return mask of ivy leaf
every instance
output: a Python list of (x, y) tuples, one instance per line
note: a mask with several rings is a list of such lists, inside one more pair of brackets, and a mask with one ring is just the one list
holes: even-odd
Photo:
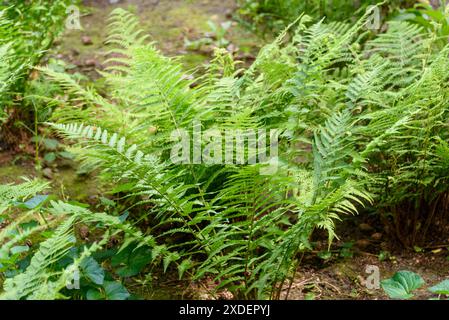
[(405, 271), (400, 271), (394, 274), (392, 278), (384, 280), (381, 283), (383, 290), (388, 294), (390, 298), (395, 299), (408, 299), (414, 296), (411, 292), (419, 288), (425, 283), (421, 276), (413, 272), (404, 270)]
[(441, 282), (430, 288), (429, 289), (430, 292), (437, 294), (449, 295), (449, 280), (445, 280)]
[(107, 300), (125, 300), (129, 298), (130, 296), (129, 292), (126, 289), (121, 283), (117, 282), (109, 281), (105, 281), (103, 286), (105, 290)]
[(94, 283), (99, 285), (103, 285), (105, 275), (104, 270), (98, 263), (95, 259), (91, 257), (88, 257), (82, 261), (80, 265), (83, 271), (83, 274)]

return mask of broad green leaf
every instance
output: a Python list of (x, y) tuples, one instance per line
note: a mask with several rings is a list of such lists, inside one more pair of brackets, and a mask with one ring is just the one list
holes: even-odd
[(104, 270), (98, 263), (95, 259), (91, 257), (88, 257), (82, 261), (80, 265), (84, 275), (94, 283), (100, 285), (102, 285), (104, 281)]
[(408, 299), (414, 296), (413, 295), (412, 292), (421, 287), (425, 283), (421, 276), (413, 272), (403, 270), (405, 271), (400, 271), (394, 274), (392, 278), (384, 280), (381, 283), (383, 290), (388, 294), (390, 298), (395, 299)]
[(87, 301), (88, 300), (104, 300), (105, 298), (105, 296), (99, 290), (95, 289), (89, 289), (86, 294)]
[(140, 273), (144, 267), (150, 263), (152, 259), (152, 255), (150, 249), (146, 247), (141, 247), (131, 251), (127, 257), (127, 260), (122, 268), (117, 269), (116, 274), (122, 277), (129, 277), (134, 276)]
[(124, 286), (120, 283), (119, 282), (105, 281), (103, 285), (104, 289), (105, 289), (106, 297), (109, 300), (126, 300), (130, 295), (129, 293)]
[(37, 221), (33, 220), (31, 220), (31, 221), (23, 223), (20, 224), (20, 228), (24, 229), (23, 230), (27, 229), (31, 229), (38, 226), (40, 224)]
[(56, 159), (56, 154), (54, 152), (50, 152), (46, 154), (45, 153), (44, 159), (46, 162), (51, 163), (55, 161)]
[(111, 260), (111, 266), (114, 267), (121, 266), (119, 265), (124, 264), (126, 265), (128, 263), (129, 257), (132, 251), (136, 248), (136, 243), (131, 243), (133, 244), (129, 244), (124, 248), (113, 256)]
[(437, 294), (449, 295), (449, 280), (445, 280), (441, 282), (430, 288), (429, 289), (430, 292)]

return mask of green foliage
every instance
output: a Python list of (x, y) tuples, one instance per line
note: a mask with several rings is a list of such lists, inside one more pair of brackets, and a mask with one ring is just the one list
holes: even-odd
[[(322, 124), (312, 131), (299, 130), (295, 127), (286, 127), (282, 109), (296, 98), (289, 92), (296, 75), (308, 65), (318, 74), (347, 55), (346, 46), (355, 39), (362, 22), (351, 28), (341, 25), (334, 29), (319, 23), (306, 29), (307, 18), (301, 23), (295, 42), (283, 47), (283, 36), (263, 50), (252, 67), (239, 78), (231, 57), (226, 53), (218, 51), (208, 74), (201, 78), (199, 86), (191, 86), (177, 61), (162, 56), (152, 43), (147, 44), (136, 28), (138, 22), (128, 13), (118, 8), (112, 14), (110, 43), (115, 57), (110, 60), (111, 65), (103, 75), (110, 87), (111, 97), (104, 98), (91, 89), (82, 87), (68, 75), (42, 69), (50, 77), (60, 83), (74, 99), (86, 103), (83, 109), (61, 109), (53, 115), (59, 123), (51, 125), (77, 145), (70, 150), (78, 155), (86, 168), (100, 168), (105, 178), (117, 185), (125, 185), (135, 208), (145, 208), (137, 222), (148, 217), (155, 223), (147, 232), (159, 248), (157, 255), (153, 250), (153, 261), (162, 263), (165, 270), (175, 263), (181, 276), (191, 274), (196, 280), (209, 275), (221, 283), (216, 289), (228, 287), (241, 297), (279, 297), (279, 287), (292, 275), (300, 252), (309, 249), (308, 240), (316, 227), (328, 231), (330, 242), (336, 236), (334, 222), (340, 215), (357, 213), (357, 207), (370, 202), (370, 197), (361, 187), (359, 177), (362, 173), (359, 164), (353, 165), (353, 159), (358, 154), (351, 143), (353, 116), (349, 110), (338, 110), (317, 120)], [(170, 162), (169, 153), (174, 144), (170, 134), (180, 128), (192, 128), (195, 120), (201, 121), (202, 129), (241, 129), (278, 128), (286, 134), (281, 138), (281, 148), (286, 148), (297, 139), (307, 141), (314, 151), (312, 161), (302, 164), (296, 163), (296, 154), (288, 153), (275, 175), (261, 175), (264, 165), (175, 165)], [(317, 34), (331, 39), (325, 48), (318, 45)], [(124, 275), (136, 274), (133, 269), (119, 271)], [(303, 64), (297, 65), (294, 60), (304, 55)], [(279, 56), (278, 65), (272, 62), (273, 56)], [(305, 29), (308, 36), (303, 40), (300, 35)], [(287, 72), (278, 72), (281, 67)], [(306, 117), (298, 121), (309, 121)], [(171, 239), (185, 239), (180, 242)]]
[(363, 15), (369, 6), (383, 4), (390, 11), (400, 7), (404, 7), (412, 5), (414, 1), (406, 0), (383, 1), (373, 0), (351, 1), (353, 0), (310, 0), (306, 1), (302, 0), (239, 0), (239, 16), (255, 31), (265, 28), (276, 31), (281, 30), (296, 19), (299, 14), (304, 13), (318, 19), (324, 17), (330, 21), (353, 21)]
[(12, 132), (17, 132), (17, 128), (12, 128), (7, 122), (23, 121), (29, 127), (33, 122), (40, 112), (47, 113), (47, 102), (36, 104), (27, 100), (23, 101), (24, 97), (33, 94), (33, 88), (28, 82), (33, 69), (41, 60), (62, 30), (66, 16), (66, 8), (73, 2), (69, 0), (59, 0), (55, 1), (37, 0), (30, 1), (19, 0), (17, 1), (3, 1), (0, 5), (0, 133), (0, 139), (8, 143), (10, 139), (14, 139)]
[(425, 284), (424, 280), (417, 274), (410, 271), (400, 271), (395, 273), (392, 278), (384, 280), (381, 283), (382, 287), (391, 299), (408, 299), (414, 296), (413, 295), (412, 292), (420, 287)]
[(435, 294), (444, 295), (449, 296), (449, 280), (443, 280), (443, 281), (429, 288), (429, 291)]
[[(293, 280), (303, 253), (311, 249), (310, 239), (315, 229), (325, 230), (330, 243), (336, 238), (335, 223), (344, 215), (355, 214), (364, 206), (373, 204), (402, 244), (408, 246), (425, 241), (426, 235), (438, 225), (432, 223), (443, 216), (447, 204), (448, 150), (447, 110), (449, 65), (447, 44), (442, 48), (436, 30), (428, 30), (404, 21), (391, 21), (384, 33), (374, 34), (364, 28), (368, 13), (352, 25), (341, 22), (313, 22), (309, 16), (302, 15), (272, 43), (264, 47), (253, 64), (246, 70), (238, 70), (232, 56), (223, 50), (218, 50), (205, 75), (193, 80), (186, 76), (177, 59), (164, 57), (138, 28), (138, 20), (128, 12), (118, 9), (112, 12), (108, 42), (111, 58), (103, 75), (109, 93), (105, 97), (92, 88), (83, 86), (71, 75), (49, 68), (39, 69), (65, 90), (76, 107), (68, 106), (57, 109), (49, 125), (65, 138), (70, 150), (81, 163), (83, 172), (98, 172), (115, 193), (123, 193), (133, 213), (126, 224), (118, 217), (91, 213), (86, 209), (53, 202), (51, 212), (57, 216), (60, 207), (67, 217), (55, 231), (56, 238), (51, 237), (34, 256), (29, 269), (4, 284), (11, 297), (35, 297), (26, 290), (50, 283), (54, 298), (60, 290), (65, 273), (59, 270), (54, 277), (42, 277), (43, 270), (50, 270), (46, 257), (62, 258), (69, 248), (69, 227), (79, 221), (110, 226), (124, 234), (120, 249), (110, 261), (119, 277), (134, 277), (150, 266), (161, 266), (165, 271), (174, 270), (179, 276), (200, 280), (206, 277), (219, 283), (215, 290), (227, 288), (239, 298), (279, 298), (286, 283)], [(176, 143), (172, 137), (183, 128), (190, 133), (196, 126), (206, 131), (277, 129), (279, 153), (277, 172), (267, 175), (267, 164), (173, 163), (169, 157)], [(116, 283), (110, 283), (97, 262), (77, 259), (89, 283), (85, 296), (90, 299), (125, 298), (128, 292)], [(412, 291), (421, 285), (419, 278), (403, 271), (382, 284), (395, 297), (410, 297)], [(16, 254), (22, 251), (20, 247), (13, 249)]]
[[(413, 272), (404, 270), (398, 272), (394, 274), (392, 278), (386, 279), (381, 282), (381, 285), (383, 289), (388, 296), (393, 299), (409, 299), (413, 297), (413, 292), (422, 287), (425, 283), (421, 276)], [(449, 296), (449, 280), (444, 280), (439, 283), (426, 289), (433, 294)]]
[[(102, 213), (94, 213), (87, 209), (59, 201), (52, 201), (48, 207), (40, 202), (38, 207), (36, 197), (32, 198), (33, 202), (31, 206), (29, 201), (23, 203), (29, 206), (22, 206), (21, 201), (43, 190), (47, 185), (34, 181), (18, 185), (0, 186), (0, 198), (2, 202), (3, 216), (11, 216), (19, 213), (19, 217), (0, 231), (1, 248), (0, 253), (0, 271), (6, 278), (3, 283), (0, 299), (36, 299), (40, 300), (55, 299), (63, 299), (78, 292), (67, 290), (67, 285), (73, 283), (76, 274), (82, 273), (81, 280), (85, 291), (92, 287), (102, 289), (108, 299), (125, 299), (129, 297), (127, 290), (119, 283), (112, 281), (104, 281), (105, 273), (103, 269), (92, 256), (106, 244), (112, 235), (123, 233), (128, 237), (137, 237), (143, 240), (140, 236), (140, 232), (134, 229), (129, 225), (122, 222), (119, 218)], [(102, 238), (75, 251), (78, 242), (74, 230), (77, 224), (95, 224), (98, 230), (103, 229)], [(41, 241), (38, 247), (27, 243), (32, 239)], [(46, 234), (43, 239), (39, 239), (39, 234)]]
[(227, 33), (231, 26), (232, 22), (230, 21), (224, 22), (220, 24), (215, 24), (213, 21), (209, 20), (208, 25), (212, 33), (213, 37), (207, 37), (192, 41), (185, 38), (184, 43), (185, 41), (185, 47), (190, 50), (199, 50), (203, 46), (208, 45), (212, 45), (217, 48), (225, 48), (231, 43), (226, 38)]
[(40, 192), (44, 190), (48, 185), (48, 183), (44, 183), (37, 180), (32, 180), (34, 181), (29, 181), (18, 186), (10, 185), (0, 185), (0, 214), (15, 204)]
[(435, 33), (439, 40), (438, 42), (440, 46), (444, 46), (447, 42), (449, 35), (449, 6), (442, 0), (436, 9), (431, 4), (425, 3), (417, 3), (412, 8), (400, 10), (394, 18), (395, 20), (412, 22), (425, 28)]

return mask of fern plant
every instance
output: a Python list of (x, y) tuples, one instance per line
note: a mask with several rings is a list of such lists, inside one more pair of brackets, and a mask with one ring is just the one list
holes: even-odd
[[(240, 77), (231, 55), (219, 50), (206, 75), (197, 80), (200, 85), (192, 86), (176, 60), (163, 57), (157, 50), (154, 43), (147, 43), (138, 30), (135, 18), (124, 10), (118, 9), (112, 13), (110, 42), (114, 47), (110, 67), (103, 75), (110, 86), (110, 97), (102, 97), (92, 89), (82, 87), (69, 76), (42, 69), (52, 79), (60, 83), (83, 108), (64, 107), (55, 113), (51, 125), (75, 144), (71, 149), (89, 170), (100, 169), (104, 177), (121, 191), (125, 191), (139, 215), (134, 222), (137, 227), (142, 219), (154, 221), (146, 234), (156, 239), (156, 253), (166, 270), (174, 262), (181, 276), (187, 274), (197, 279), (212, 277), (221, 284), (215, 289), (229, 288), (239, 297), (279, 297), (285, 282), (294, 272), (299, 253), (310, 248), (308, 240), (315, 228), (325, 228), (331, 241), (335, 236), (334, 222), (342, 214), (354, 214), (358, 206), (371, 199), (362, 189), (359, 177), (362, 173), (360, 163), (352, 164), (357, 153), (352, 146), (350, 125), (354, 117), (348, 109), (333, 116), (322, 116), (322, 124), (307, 132), (290, 125), (294, 118), (285, 126), (283, 110), (289, 101), (294, 101), (293, 78), (309, 64), (317, 76), (323, 76), (335, 62), (349, 60), (347, 46), (356, 39), (363, 25), (362, 20), (352, 28), (342, 25), (335, 28), (319, 23), (308, 28), (309, 19), (304, 16), (300, 22), (295, 42), (284, 45), (285, 32), (272, 44), (263, 49), (255, 63)], [(315, 149), (312, 161), (298, 164), (295, 151), (281, 155), (281, 165), (275, 175), (267, 176), (260, 174), (264, 164), (253, 165), (195, 164), (179, 165), (170, 162), (171, 132), (200, 125), (202, 130), (258, 130), (264, 128), (277, 128), (281, 130), (280, 148), (287, 151), (295, 141), (303, 140)], [(304, 32), (320, 34), (333, 40), (325, 47), (319, 46), (312, 35), (302, 38)], [(303, 64), (298, 66), (297, 59), (307, 49)], [(273, 57), (279, 57), (279, 63), (272, 64)], [(307, 48), (298, 44), (302, 41), (309, 43)]]
[[(363, 28), (369, 13), (353, 24), (317, 21), (303, 14), (271, 43), (263, 48), (254, 63), (247, 70), (239, 70), (232, 56), (224, 50), (218, 50), (206, 73), (191, 81), (175, 58), (165, 58), (138, 28), (138, 20), (125, 10), (117, 9), (111, 14), (108, 67), (102, 74), (109, 89), (107, 97), (81, 85), (69, 75), (46, 68), (39, 69), (66, 91), (72, 102), (57, 110), (48, 125), (66, 139), (68, 147), (78, 156), (84, 172), (99, 173), (112, 192), (124, 194), (132, 214), (131, 223), (124, 223), (114, 216), (98, 214), (77, 206), (56, 202), (47, 207), (29, 205), (25, 220), (37, 213), (49, 213), (52, 219), (10, 237), (9, 231), (20, 227), (21, 218), (0, 233), (3, 255), (11, 258), (12, 250), (31, 234), (45, 228), (56, 228), (52, 236), (44, 241), (26, 269), (4, 282), (4, 298), (63, 298), (67, 293), (63, 288), (70, 272), (86, 263), (90, 255), (104, 245), (111, 233), (122, 234), (120, 252), (134, 251), (146, 247), (153, 267), (176, 268), (180, 276), (200, 280), (207, 277), (218, 283), (215, 291), (226, 288), (239, 298), (281, 298), (293, 282), (303, 254), (312, 248), (310, 241), (315, 229), (324, 229), (331, 243), (338, 235), (335, 223), (345, 215), (357, 213), (363, 206), (372, 205), (387, 225), (389, 233), (407, 247), (424, 242), (429, 234), (444, 235), (447, 226), (448, 160), (447, 152), (448, 44), (442, 49), (438, 32), (405, 22), (391, 21), (384, 32), (376, 34)], [(226, 144), (221, 133), (226, 131), (255, 132), (274, 128), (277, 133), (261, 149), (265, 152), (277, 138), (279, 146), (276, 174), (266, 175), (267, 163), (246, 164), (235, 155), (228, 161), (205, 162), (195, 157), (185, 164), (173, 163), (171, 156), (177, 141), (172, 138), (191, 134), (194, 140), (218, 137), (220, 147)], [(55, 263), (66, 256), (73, 243), (72, 226), (81, 223), (101, 223), (103, 238), (84, 250), (64, 268), (54, 268)], [(40, 183), (30, 182), (24, 186), (0, 188), (0, 212), (4, 212), (44, 188)], [(188, 150), (207, 147), (206, 141), (191, 144)], [(244, 160), (251, 159), (252, 147), (243, 153)], [(96, 286), (90, 296), (107, 289)], [(9, 55), (6, 44), (3, 55)], [(207, 134), (198, 137), (198, 130)]]
[(38, 65), (61, 31), (66, 17), (66, 8), (73, 2), (68, 0), (59, 0), (50, 2), (41, 0), (31, 1), (21, 0), (17, 1), (3, 1), (0, 5), (0, 123), (0, 138), (6, 146), (12, 147), (19, 140), (28, 136), (20, 129), (16, 128), (16, 122), (21, 121), (29, 126), (35, 121), (35, 117), (39, 111), (23, 102), (23, 97), (27, 89), (27, 83), (33, 67)]

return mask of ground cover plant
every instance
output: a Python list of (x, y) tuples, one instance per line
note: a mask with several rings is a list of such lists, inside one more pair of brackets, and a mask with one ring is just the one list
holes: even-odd
[[(52, 57), (42, 60), (55, 38), (44, 32), (40, 54), (34, 57), (22, 43), (6, 40), (25, 31), (14, 23), (13, 5), (4, 8), (0, 34), (4, 34), (2, 75), (3, 127), (10, 132), (12, 121), (29, 122), (29, 114), (20, 111), (32, 105), (51, 109), (44, 114), (32, 108), (33, 137), (20, 143), (33, 145), (32, 162), (37, 174), (0, 185), (0, 299), (139, 299), (158, 277), (170, 277), (188, 284), (185, 292), (200, 291), (209, 299), (277, 299), (293, 297), (298, 286), (303, 298), (316, 299), (322, 283), (301, 279), (306, 265), (346, 261), (356, 254), (368, 253), (377, 262), (397, 262), (393, 252), (444, 255), (448, 243), (448, 142), (449, 48), (447, 41), (447, 7), (398, 3), (380, 4), (378, 8), (389, 12), (377, 29), (371, 28), (373, 10), (365, 10), (362, 3), (356, 20), (347, 18), (345, 6), (333, 17), (323, 20), (320, 13), (295, 7), (305, 3), (286, 2), (268, 7), (266, 2), (248, 1), (239, 7), (299, 11), (278, 26), (259, 20), (273, 37), (253, 56), (239, 53), (232, 35), (237, 22), (208, 24), (226, 26), (226, 40), (221, 29), (206, 37), (213, 51), (207, 64), (196, 69), (186, 68), (181, 56), (166, 55), (143, 29), (135, 9), (119, 6), (110, 12), (103, 50), (105, 59), (96, 70), (98, 79), (90, 81)], [(385, 292), (382, 298), (409, 299), (425, 282), (414, 272), (397, 269), (379, 283)], [(65, 193), (71, 183), (53, 186), (58, 167), (71, 167), (84, 189), (88, 179), (95, 179), (96, 193), (80, 199)], [(63, 24), (68, 3), (54, 2), (52, 25), (56, 35)], [(447, 296), (445, 276), (421, 295), (431, 298)], [(354, 229), (372, 233), (371, 240), (344, 242), (340, 238), (353, 237)], [(23, 154), (5, 134), (1, 144), (9, 153)], [(25, 57), (15, 65), (8, 62), (13, 54)], [(365, 280), (354, 276), (362, 288)], [(87, 47), (93, 40), (82, 38)]]

